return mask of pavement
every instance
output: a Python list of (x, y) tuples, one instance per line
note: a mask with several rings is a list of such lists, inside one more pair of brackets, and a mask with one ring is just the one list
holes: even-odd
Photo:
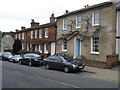
[[(89, 73), (84, 75), (84, 77), (93, 78), (103, 80), (117, 83), (120, 82), (120, 80), (117, 78), (120, 77), (119, 75), (120, 75), (120, 70), (120, 66), (112, 68), (113, 69), (106, 69), (98, 68), (94, 67), (86, 66), (84, 70), (84, 72), (89, 72)], [(91, 73), (91, 74), (90, 75), (90, 73)], [(119, 73), (119, 74), (118, 74), (118, 73)]]

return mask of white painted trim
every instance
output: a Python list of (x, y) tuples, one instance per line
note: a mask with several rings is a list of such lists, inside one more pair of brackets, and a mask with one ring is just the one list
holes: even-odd
[[(76, 24), (76, 28), (82, 28), (81, 27), (81, 16), (76, 16)], [(80, 17), (80, 26), (78, 27), (77, 26), (77, 20), (78, 18), (77, 17)]]
[[(74, 40), (74, 57), (72, 58), (76, 58), (76, 51), (77, 53), (76, 48), (77, 44), (76, 46), (77, 36)], [(81, 40), (80, 42), (80, 56), (81, 54)]]
[(67, 20), (65, 19), (63, 19), (63, 30), (67, 30), (67, 28), (68, 27), (64, 28), (65, 20), (67, 24)]
[(55, 53), (56, 46), (54, 41), (53, 43), (52, 41), (51, 46), (51, 55), (54, 55)]
[[(100, 24), (100, 15), (99, 10), (92, 12), (92, 26), (99, 26)], [(99, 24), (94, 24), (94, 13), (97, 12), (99, 13)]]
[[(93, 49), (93, 37), (91, 37), (91, 50), (90, 54), (99, 54), (99, 52), (94, 52)], [(100, 49), (100, 43), (99, 44), (99, 51)], [(99, 40), (100, 41), (100, 37)], [(97, 37), (97, 36), (96, 35), (96, 37)]]
[(46, 50), (46, 44), (44, 44), (44, 53), (47, 54), (48, 52), (48, 50)]

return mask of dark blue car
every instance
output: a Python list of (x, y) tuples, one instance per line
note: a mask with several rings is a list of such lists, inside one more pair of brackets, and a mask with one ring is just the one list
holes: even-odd
[(41, 55), (36, 54), (32, 53), (27, 53), (29, 54), (25, 54), (20, 60), (19, 58), (19, 64), (26, 64), (30, 66), (37, 65), (42, 65), (43, 63), (43, 59), (45, 58)]

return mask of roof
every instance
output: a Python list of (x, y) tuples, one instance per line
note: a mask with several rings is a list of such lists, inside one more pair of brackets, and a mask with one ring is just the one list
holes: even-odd
[(120, 10), (120, 2), (119, 2), (116, 7), (117, 10)]
[(87, 8), (80, 9), (75, 11), (69, 12), (63, 15), (56, 17), (58, 18), (65, 17), (69, 15), (78, 14), (76, 13), (82, 12), (93, 9), (98, 8), (104, 7), (105, 6), (109, 6), (113, 4), (113, 2), (105, 2), (103, 3), (97, 4), (92, 6), (88, 6)]
[(54, 23), (48, 23), (34, 27), (28, 28), (15, 32), (15, 33), (28, 31), (31, 30), (40, 29), (41, 28), (45, 28), (51, 26), (56, 26), (56, 22), (52, 22)]

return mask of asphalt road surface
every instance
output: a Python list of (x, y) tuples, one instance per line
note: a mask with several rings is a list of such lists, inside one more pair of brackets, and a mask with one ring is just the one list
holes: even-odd
[[(95, 79), (89, 78), (84, 77), (85, 72), (71, 73), (64, 73), (63, 71), (51, 70), (45, 70), (43, 66), (35, 67), (30, 67), (26, 65), (19, 65), (18, 63), (14, 63), (6, 61), (3, 61), (2, 63), (2, 67), (1, 66), (0, 69), (2, 68), (2, 84), (2, 88), (118, 88), (118, 84), (116, 83), (109, 82)], [(1, 60), (0, 62), (1, 64)]]

